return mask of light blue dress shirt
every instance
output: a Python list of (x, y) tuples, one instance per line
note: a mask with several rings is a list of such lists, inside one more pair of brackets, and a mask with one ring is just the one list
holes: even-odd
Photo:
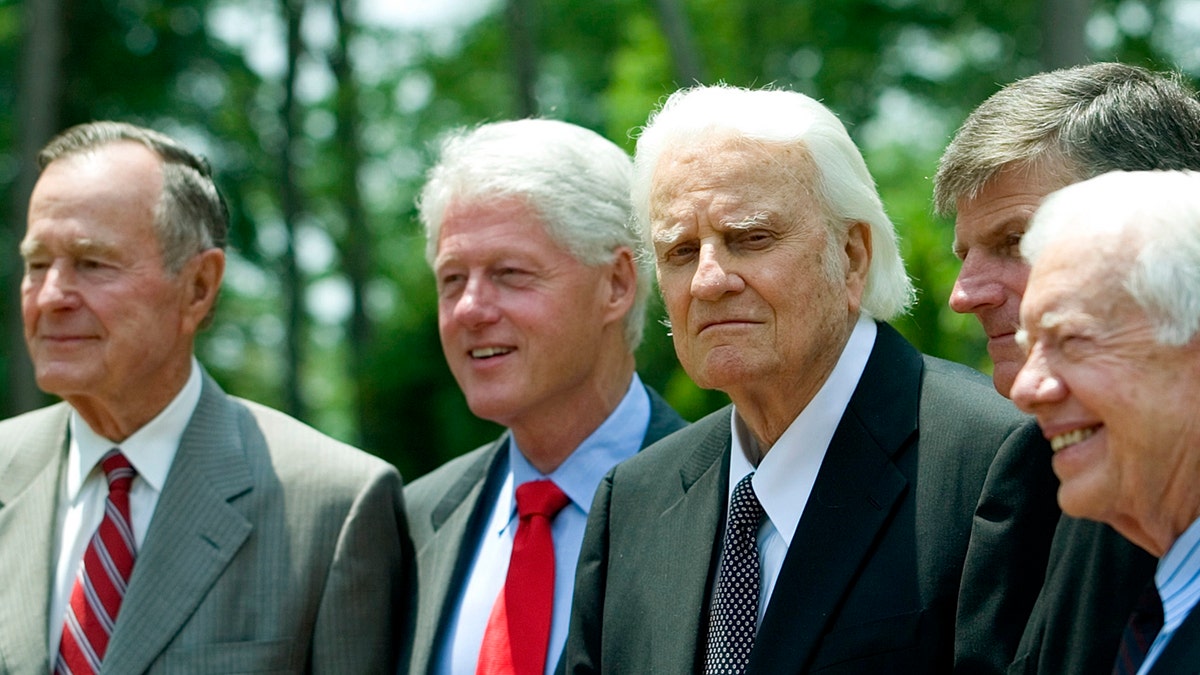
[(508, 460), (505, 480), (494, 503), (461, 595), (452, 606), (456, 611), (444, 640), (438, 647), (436, 672), (445, 675), (474, 675), (487, 619), (505, 582), (513, 540), (518, 524), (515, 500), (515, 487), (531, 480), (550, 479), (570, 498), (570, 502), (556, 517), (552, 526), (555, 555), (555, 589), (549, 645), (545, 673), (552, 675), (566, 639), (575, 573), (588, 513), (595, 493), (605, 474), (620, 462), (634, 455), (641, 448), (650, 420), (650, 398), (636, 373), (624, 397), (612, 414), (551, 474), (543, 475), (525, 458), (510, 436), (508, 444)]
[(1200, 600), (1200, 520), (1197, 520), (1179, 537), (1159, 562), (1155, 576), (1155, 582), (1163, 602), (1164, 626), (1152, 644), (1145, 660), (1138, 671), (1139, 675), (1147, 673), (1177, 630)]

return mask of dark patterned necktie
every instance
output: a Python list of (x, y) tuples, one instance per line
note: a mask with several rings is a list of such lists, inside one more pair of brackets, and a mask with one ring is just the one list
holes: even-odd
[(1150, 647), (1162, 627), (1164, 618), (1161, 600), (1155, 584), (1152, 580), (1140, 595), (1135, 608), (1124, 630), (1116, 661), (1112, 670), (1113, 675), (1135, 675), (1146, 658)]
[(751, 473), (741, 479), (735, 488), (730, 502), (729, 513), (716, 589), (709, 614), (708, 635), (705, 657), (705, 674), (710, 675), (743, 674), (748, 663), (756, 632), (759, 599), (760, 577), (757, 534), (764, 512), (754, 492)]
[(128, 461), (116, 448), (102, 458), (101, 465), (106, 474), (109, 490), (103, 517), (85, 552), (66, 612), (55, 672), (80, 675), (99, 673), (133, 567), (136, 553), (134, 536), (130, 522), (129, 491), (135, 472)]

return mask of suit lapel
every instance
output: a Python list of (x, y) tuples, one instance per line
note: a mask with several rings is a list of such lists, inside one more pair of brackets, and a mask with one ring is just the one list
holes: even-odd
[[(661, 524), (653, 529), (664, 535), (656, 544), (660, 560), (669, 561), (671, 577), (680, 582), (664, 589), (659, 607), (661, 612), (654, 620), (645, 622), (655, 634), (654, 664), (647, 672), (691, 672), (706, 633), (706, 621), (713, 562), (719, 547), (721, 527), (726, 510), (730, 440), (730, 407), (716, 412), (712, 427), (679, 469), (680, 489), (660, 516)], [(681, 636), (696, 636), (696, 639), (680, 639)]]
[(247, 455), (248, 445), (262, 441), (247, 435), (236, 405), (206, 373), (200, 400), (185, 432), (148, 530), (143, 551), (139, 555), (102, 670), (113, 673), (144, 672), (180, 630), (250, 534), (254, 525), (229, 501), (253, 488), (253, 476)]
[(867, 365), (826, 453), (810, 498), (792, 540), (755, 643), (747, 672), (806, 672), (828, 626), (895, 507), (907, 489), (907, 480), (891, 460), (894, 454), (916, 430), (921, 364), (920, 356), (889, 327), (879, 323), (879, 333)]
[(1177, 673), (1185, 673), (1192, 674), (1200, 672), (1200, 608), (1193, 608), (1167, 644), (1150, 670), (1151, 675), (1167, 675)]
[[(501, 478), (500, 466), (507, 455), (507, 431), (463, 473), (433, 510), (430, 517), (434, 533), (417, 552), (419, 570), (427, 570), (431, 573), (420, 580), (420, 592), (427, 600), (420, 603), (416, 626), (435, 626), (433, 639), (423, 639), (418, 642), (428, 652), (444, 642), (442, 637), (448, 625), (452, 608), (448, 604), (458, 597), (473, 558), (480, 531), (491, 509), (480, 506), (482, 500), (495, 495)], [(425, 672), (434, 659), (434, 653), (425, 653), (414, 658), (414, 672)]]
[(0, 570), (4, 573), (0, 588), (0, 672), (48, 672), (48, 611), (52, 583), (56, 568), (54, 539), (61, 471), (66, 454), (68, 406), (61, 405), (36, 413), (32, 422), (15, 431), (17, 437), (7, 439), (12, 455), (0, 462), (0, 540), (7, 543), (0, 547)]

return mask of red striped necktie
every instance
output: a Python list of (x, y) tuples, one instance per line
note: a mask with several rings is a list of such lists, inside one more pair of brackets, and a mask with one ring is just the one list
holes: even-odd
[(541, 675), (544, 671), (548, 647), (554, 596), (555, 562), (551, 525), (554, 518), (569, 502), (569, 498), (550, 480), (537, 480), (522, 484), (515, 490), (519, 519), (505, 584), (490, 615), (484, 635), (476, 671), (477, 675)]
[(136, 473), (128, 461), (116, 448), (102, 458), (101, 465), (106, 475), (109, 490), (101, 523), (86, 549), (64, 618), (64, 623), (55, 673), (81, 675), (99, 672), (134, 564), (136, 547), (130, 519), (129, 496), (130, 485)]

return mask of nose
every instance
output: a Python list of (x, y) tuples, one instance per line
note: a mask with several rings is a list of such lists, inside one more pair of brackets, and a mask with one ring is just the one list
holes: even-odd
[(458, 297), (454, 304), (453, 315), (456, 321), (468, 327), (475, 327), (496, 321), (500, 317), (496, 301), (496, 290), (484, 274), (472, 274), (467, 281), (462, 293)]
[(1002, 306), (1005, 299), (1002, 285), (998, 277), (998, 271), (995, 266), (982, 259), (980, 255), (973, 251), (965, 257), (949, 299), (949, 305), (955, 312), (964, 314), (977, 313), (986, 308)]
[(737, 293), (745, 288), (745, 282), (741, 275), (731, 270), (727, 261), (721, 262), (717, 247), (711, 244), (703, 244), (700, 249), (696, 271), (692, 279), (691, 290), (693, 296), (702, 300), (716, 300), (728, 293)]
[(1036, 345), (1029, 355), (1025, 363), (1017, 374), (1010, 392), (1013, 401), (1021, 411), (1033, 414), (1042, 406), (1062, 401), (1067, 395), (1067, 386), (1051, 369)]

